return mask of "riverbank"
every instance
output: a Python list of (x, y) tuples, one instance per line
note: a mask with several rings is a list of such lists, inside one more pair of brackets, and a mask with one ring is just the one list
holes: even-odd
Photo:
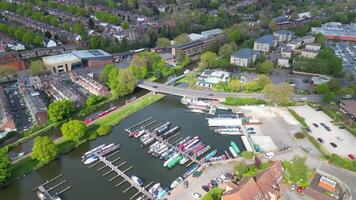
[[(92, 125), (108, 125), (112, 126), (117, 124), (132, 114), (148, 106), (164, 97), (166, 95), (149, 93), (145, 95), (128, 104), (121, 107), (114, 112), (101, 118), (88, 127), (89, 131)], [(17, 181), (31, 172), (40, 168), (49, 163), (40, 162), (31, 158), (31, 152), (30, 154), (25, 155), (22, 159), (13, 164), (12, 169), (12, 173), (10, 177), (7, 181), (0, 185), (0, 188), (3, 188)], [(84, 143), (87, 142), (87, 138), (76, 143), (71, 141), (63, 140), (62, 138), (58, 138), (55, 142), (59, 149), (59, 153), (58, 157), (67, 153)]]

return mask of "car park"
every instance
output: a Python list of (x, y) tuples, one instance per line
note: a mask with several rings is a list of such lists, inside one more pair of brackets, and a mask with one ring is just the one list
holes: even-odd
[(337, 146), (334, 142), (330, 142), (330, 145), (334, 148), (338, 147)]
[(201, 195), (199, 193), (195, 192), (194, 193), (193, 191), (192, 196), (197, 199), (201, 198)]

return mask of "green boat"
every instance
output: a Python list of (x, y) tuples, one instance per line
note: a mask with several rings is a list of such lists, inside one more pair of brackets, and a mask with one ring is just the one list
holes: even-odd
[(167, 167), (169, 168), (167, 169), (171, 169), (180, 162), (181, 159), (182, 161), (183, 157), (184, 156), (179, 155), (177, 158), (168, 163)]
[(260, 146), (258, 144), (254, 144), (254, 149), (255, 147), (256, 152), (260, 152)]
[(237, 154), (241, 153), (240, 152), (239, 148), (238, 147), (234, 141), (231, 141), (230, 144), (233, 149), (236, 153)]

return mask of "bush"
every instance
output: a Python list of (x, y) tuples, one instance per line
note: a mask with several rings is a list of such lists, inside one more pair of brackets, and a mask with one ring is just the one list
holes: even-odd
[(92, 131), (88, 133), (88, 140), (95, 140), (97, 137), (97, 132), (96, 131)]
[(89, 106), (96, 104), (104, 100), (104, 97), (103, 96), (91, 95), (87, 98), (86, 103), (86, 105)]
[(294, 110), (288, 109), (288, 110), (292, 115), (302, 126), (306, 128), (307, 126), (308, 128), (308, 126), (305, 121), (305, 118), (302, 117), (297, 114)]
[(230, 97), (226, 97), (225, 102), (224, 100), (223, 104), (228, 105), (234, 106), (249, 105), (251, 105), (266, 104), (268, 103), (264, 100), (252, 98), (238, 98)]
[(327, 156), (328, 160), (332, 163), (340, 167), (342, 167), (346, 169), (348, 169), (352, 171), (356, 172), (356, 161), (352, 161), (346, 158), (341, 157), (335, 154), (331, 154), (330, 156)]
[(203, 200), (220, 200), (223, 192), (224, 192), (224, 190), (220, 188), (214, 188), (208, 192), (202, 199)]
[(98, 136), (104, 136), (108, 134), (112, 131), (112, 126), (107, 125), (103, 125), (99, 127), (96, 132)]
[(241, 156), (245, 158), (246, 159), (252, 159), (254, 157), (254, 153), (250, 151), (243, 151), (241, 154)]

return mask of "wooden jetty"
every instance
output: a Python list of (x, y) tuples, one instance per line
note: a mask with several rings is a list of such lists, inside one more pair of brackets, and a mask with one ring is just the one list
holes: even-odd
[[(55, 200), (59, 199), (59, 195), (68, 190), (72, 187), (71, 186), (67, 186), (63, 189), (59, 191), (55, 189), (57, 189), (62, 186), (66, 184), (68, 182), (65, 180), (61, 180), (63, 181), (58, 182), (54, 185), (51, 186), (52, 182), (53, 184), (63, 176), (63, 174), (61, 174), (51, 179), (46, 181), (46, 182), (33, 189), (34, 192), (35, 190), (37, 195), (40, 200), (44, 199), (51, 200)], [(52, 190), (54, 194), (51, 194)]]

